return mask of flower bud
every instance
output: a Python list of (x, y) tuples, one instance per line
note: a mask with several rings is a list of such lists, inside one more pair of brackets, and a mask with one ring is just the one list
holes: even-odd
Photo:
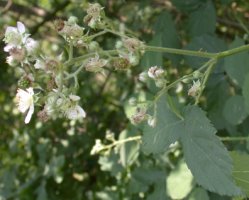
[(68, 20), (68, 23), (71, 25), (73, 25), (77, 23), (78, 22), (78, 18), (75, 16), (70, 16)]
[(115, 48), (118, 49), (122, 48), (123, 46), (123, 45), (122, 41), (117, 41), (115, 45)]
[(90, 42), (89, 46), (88, 46), (90, 51), (93, 51), (91, 52), (96, 51), (100, 48), (100, 47), (98, 42), (94, 41)]
[(28, 76), (24, 76), (20, 78), (18, 82), (18, 86), (21, 88), (28, 88), (32, 85), (32, 81)]
[(135, 114), (131, 116), (131, 122), (136, 125), (137, 124), (138, 124), (145, 120), (147, 116), (146, 115), (146, 111), (145, 109), (137, 108), (136, 112)]
[(129, 60), (125, 58), (121, 57), (117, 58), (112, 59), (111, 63), (114, 67), (116, 70), (125, 70), (130, 68), (131, 66)]
[(193, 81), (193, 85), (192, 86), (188, 91), (188, 95), (194, 97), (196, 97), (200, 91), (201, 89), (201, 84), (199, 80), (198, 81), (194, 82), (196, 81)]
[(138, 80), (142, 82), (146, 82), (148, 79), (148, 74), (145, 72), (143, 72), (139, 74)]
[(124, 47), (127, 48), (128, 51), (130, 52), (134, 52), (141, 49), (143, 47), (143, 43), (137, 39), (135, 38), (128, 38), (124, 40), (123, 43)]
[(202, 77), (202, 73), (199, 71), (197, 70), (193, 72), (193, 78), (197, 79), (201, 77)]
[(154, 67), (150, 67), (148, 71), (148, 76), (153, 79), (157, 79), (161, 78), (165, 75), (165, 71), (162, 69), (156, 66), (152, 66)]
[(85, 68), (87, 71), (94, 72), (98, 72), (102, 71), (104, 66), (106, 65), (108, 61), (103, 59), (100, 59), (98, 55), (96, 55), (95, 58), (90, 58), (85, 66)]
[(156, 79), (155, 82), (156, 87), (161, 88), (165, 86), (166, 82), (166, 80), (162, 79)]
[(129, 63), (133, 66), (135, 66), (139, 64), (139, 60), (138, 56), (134, 55), (129, 55), (128, 60), (129, 58)]

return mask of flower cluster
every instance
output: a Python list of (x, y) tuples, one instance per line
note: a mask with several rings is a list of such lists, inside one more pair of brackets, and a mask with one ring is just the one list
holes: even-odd
[(90, 58), (87, 62), (85, 66), (85, 68), (87, 71), (94, 72), (98, 72), (102, 71), (104, 66), (106, 65), (108, 61), (104, 59), (100, 59), (98, 54), (95, 54), (97, 55), (93, 58)]
[(101, 4), (95, 3), (88, 5), (87, 14), (84, 18), (84, 23), (88, 25), (90, 27), (94, 29), (97, 28), (103, 28), (105, 24), (102, 19), (103, 16), (104, 18), (104, 14), (103, 10), (104, 8), (99, 5)]
[(12, 66), (15, 66), (19, 64), (29, 63), (30, 59), (32, 61), (37, 52), (38, 48), (38, 42), (28, 36), (30, 35), (26, 33), (26, 29), (23, 23), (19, 22), (17, 22), (17, 27), (12, 27), (10, 26), (6, 28), (5, 34), (4, 41), (6, 44), (5, 48), (4, 46), (4, 51), (9, 53), (9, 55), (7, 58), (7, 63)]
[(166, 72), (166, 71), (161, 68), (157, 66), (152, 66), (152, 68), (151, 66), (147, 72), (144, 72), (140, 73), (138, 79), (143, 82), (146, 82), (149, 78), (155, 81), (156, 86), (160, 88), (165, 86), (167, 82), (165, 78)]

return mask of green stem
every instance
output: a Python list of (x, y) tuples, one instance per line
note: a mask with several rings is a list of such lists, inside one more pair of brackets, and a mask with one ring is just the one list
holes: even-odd
[(69, 46), (69, 54), (68, 61), (71, 61), (73, 57), (73, 45), (71, 43)]
[(208, 69), (206, 71), (204, 75), (204, 78), (202, 82), (200, 87), (200, 91), (197, 97), (196, 98), (195, 104), (196, 106), (199, 102), (199, 101), (204, 89), (210, 75), (217, 61), (216, 59), (212, 59), (208, 62), (206, 63), (209, 64)]
[(101, 31), (93, 35), (89, 36), (90, 41), (91, 40), (95, 38), (96, 37), (103, 35), (108, 32), (110, 32), (108, 30), (105, 30)]
[(245, 137), (220, 137), (220, 140), (225, 141), (238, 141), (249, 140), (249, 137), (247, 136)]
[(217, 54), (217, 59), (223, 58), (231, 55), (239, 53), (245, 51), (249, 51), (249, 44), (247, 45), (245, 45), (235, 48), (225, 51), (222, 52)]
[(175, 54), (183, 55), (194, 56), (208, 58), (212, 58), (216, 56), (216, 53), (212, 53), (197, 51), (188, 50), (178, 49), (162, 47), (152, 46), (145, 45), (144, 49), (145, 51), (160, 52)]
[(114, 142), (109, 145), (104, 146), (103, 148), (99, 150), (99, 152), (101, 151), (110, 149), (118, 145), (123, 144), (128, 142), (141, 140), (142, 137), (140, 136), (133, 136), (135, 137), (130, 137), (125, 139), (119, 140), (114, 141)]
[(102, 50), (104, 51), (94, 52), (81, 56), (71, 59), (71, 60), (64, 63), (65, 66), (69, 66), (85, 60), (86, 59), (92, 57), (96, 55), (96, 53), (100, 55), (108, 55), (106, 54), (111, 55), (109, 54), (114, 55), (118, 55), (118, 54), (117, 50)]

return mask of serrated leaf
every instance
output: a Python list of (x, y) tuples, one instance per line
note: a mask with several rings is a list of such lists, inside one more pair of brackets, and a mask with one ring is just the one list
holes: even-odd
[(167, 193), (172, 199), (182, 199), (186, 197), (191, 191), (194, 185), (193, 182), (194, 178), (192, 174), (188, 168), (185, 162), (181, 161), (180, 161), (178, 165), (175, 169), (171, 171), (169, 175), (166, 179), (166, 183)]
[[(132, 165), (134, 161), (136, 161), (137, 158), (139, 154), (139, 150), (140, 146), (138, 142), (136, 141), (130, 141), (132, 142), (125, 143), (120, 146), (120, 150), (119, 151), (120, 155), (120, 159), (122, 166), (126, 167)], [(130, 129), (122, 131), (120, 135), (119, 136), (119, 140), (121, 140), (130, 137), (135, 136), (133, 135), (137, 133), (137, 131), (135, 128), (131, 130), (128, 130)]]
[(179, 119), (170, 109), (168, 103), (167, 105), (166, 95), (162, 95), (159, 99), (156, 104), (157, 106), (156, 111), (157, 109), (156, 121), (157, 119), (156, 125), (154, 128), (149, 126), (145, 126), (144, 130), (144, 134), (142, 138), (142, 149), (144, 153), (148, 154), (153, 153), (153, 154), (165, 152), (168, 149), (169, 145), (175, 142), (179, 139), (179, 135), (182, 130), (183, 124), (183, 120)]
[[(248, 74), (249, 72), (249, 55), (247, 51), (239, 53), (229, 56), (224, 59), (225, 70), (230, 78), (231, 78), (233, 82), (241, 87), (243, 86), (243, 84), (246, 74)], [(244, 41), (242, 39), (238, 38), (237, 38), (229, 45), (229, 49), (231, 49), (244, 45)]]
[(243, 97), (239, 95), (237, 95), (230, 97), (225, 103), (225, 105), (223, 111), (223, 115), (227, 121), (234, 125), (236, 125), (242, 123), (245, 118), (247, 117), (247, 113), (245, 110), (245, 106)]
[(193, 37), (202, 35), (206, 33), (214, 33), (216, 25), (216, 12), (213, 4), (212, 1), (209, 1), (205, 4), (204, 4), (198, 9), (190, 14), (188, 22), (188, 28), (190, 33)]
[(216, 135), (215, 136), (216, 131), (214, 127), (213, 127), (203, 111), (199, 107), (195, 106), (187, 106), (184, 111), (185, 124), (181, 137), (181, 141), (183, 146), (183, 150), (185, 159), (188, 166), (195, 178), (196, 182), (206, 189), (219, 194), (233, 196), (242, 194), (240, 190), (235, 184), (232, 178), (232, 161), (225, 147)]
[(234, 165), (233, 172), (233, 176), (237, 184), (240, 186), (247, 196), (248, 198), (249, 196), (249, 155), (247, 154), (242, 154), (238, 152), (232, 151), (234, 152), (230, 152), (230, 154), (233, 160)]
[(249, 73), (248, 73), (245, 78), (245, 79), (242, 90), (243, 95), (245, 102), (245, 107), (248, 114), (249, 114)]

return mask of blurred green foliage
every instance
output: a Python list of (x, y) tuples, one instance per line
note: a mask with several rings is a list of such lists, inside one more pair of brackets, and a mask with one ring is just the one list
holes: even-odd
[[(111, 151), (108, 155), (89, 155), (96, 138), (99, 138), (106, 142), (105, 136), (108, 131), (113, 132), (116, 138), (122, 139), (140, 134), (144, 125), (136, 127), (131, 125), (126, 115), (130, 108), (126, 105), (129, 98), (133, 96), (144, 96), (148, 101), (157, 89), (150, 84), (146, 85), (139, 83), (135, 77), (142, 71), (153, 65), (163, 66), (169, 72), (168, 79), (172, 81), (197, 68), (204, 63), (206, 59), (147, 52), (138, 66), (124, 72), (112, 71), (106, 76), (96, 74), (84, 73), (80, 74), (80, 86), (77, 93), (81, 98), (81, 102), (87, 112), (87, 119), (83, 122), (72, 122), (62, 119), (51, 120), (45, 123), (40, 122), (34, 117), (29, 125), (23, 124), (23, 117), (18, 112), (13, 100), (17, 89), (18, 75), (16, 71), (5, 63), (6, 54), (0, 50), (0, 114), (0, 200), (10, 199), (21, 200), (81, 200), (85, 199), (116, 200), (130, 200), (134, 199), (159, 200), (179, 198), (193, 200), (208, 199), (212, 200), (223, 199), (234, 199), (230, 197), (223, 197), (208, 191), (188, 180), (193, 178), (185, 174), (187, 170), (182, 160), (183, 155), (181, 146), (178, 144), (171, 150), (155, 156), (147, 155), (140, 151), (140, 143), (133, 142), (122, 145), (120, 149)], [(126, 25), (131, 35), (136, 35), (144, 42), (158, 46), (217, 52), (248, 43), (249, 1), (217, 0), (171, 0), (140, 0), (100, 0), (96, 2), (104, 6), (107, 17), (112, 20), (113, 26), (118, 28), (122, 24)], [(205, 91), (202, 106), (217, 130), (219, 136), (248, 136), (249, 91), (248, 81), (248, 51), (227, 58), (218, 63), (218, 67), (212, 75)], [(1, 1), (0, 26), (2, 36), (6, 27), (10, 25), (15, 25), (17, 21), (22, 21), (28, 28), (33, 37), (37, 39), (43, 38), (42, 46), (48, 54), (56, 56), (64, 49), (64, 42), (57, 34), (53, 26), (53, 20), (60, 18), (65, 19), (73, 15), (82, 20), (85, 14), (84, 10), (88, 0), (38, 0), (14, 0), (9, 8), (5, 7), (8, 1)], [(248, 154), (248, 145), (246, 141), (224, 142), (229, 150), (240, 151)], [(116, 38), (112, 35), (108, 34), (97, 39), (104, 49), (111, 49), (115, 44)], [(174, 99), (183, 104), (193, 103), (186, 95), (187, 88), (183, 85), (183, 90), (171, 94)], [(147, 147), (156, 149), (150, 152), (162, 150), (159, 145)], [(176, 179), (182, 176), (189, 179), (182, 182)], [(150, 142), (152, 133), (144, 131)], [(179, 184), (185, 188), (179, 189), (178, 185), (174, 188), (172, 184)], [(83, 51), (78, 48), (77, 55), (82, 55)], [(240, 106), (245, 99), (246, 109)], [(233, 154), (236, 159), (241, 155)], [(1, 50), (5, 44), (1, 42)], [(242, 169), (239, 165), (235, 169)], [(80, 19), (79, 24), (84, 24)]]

